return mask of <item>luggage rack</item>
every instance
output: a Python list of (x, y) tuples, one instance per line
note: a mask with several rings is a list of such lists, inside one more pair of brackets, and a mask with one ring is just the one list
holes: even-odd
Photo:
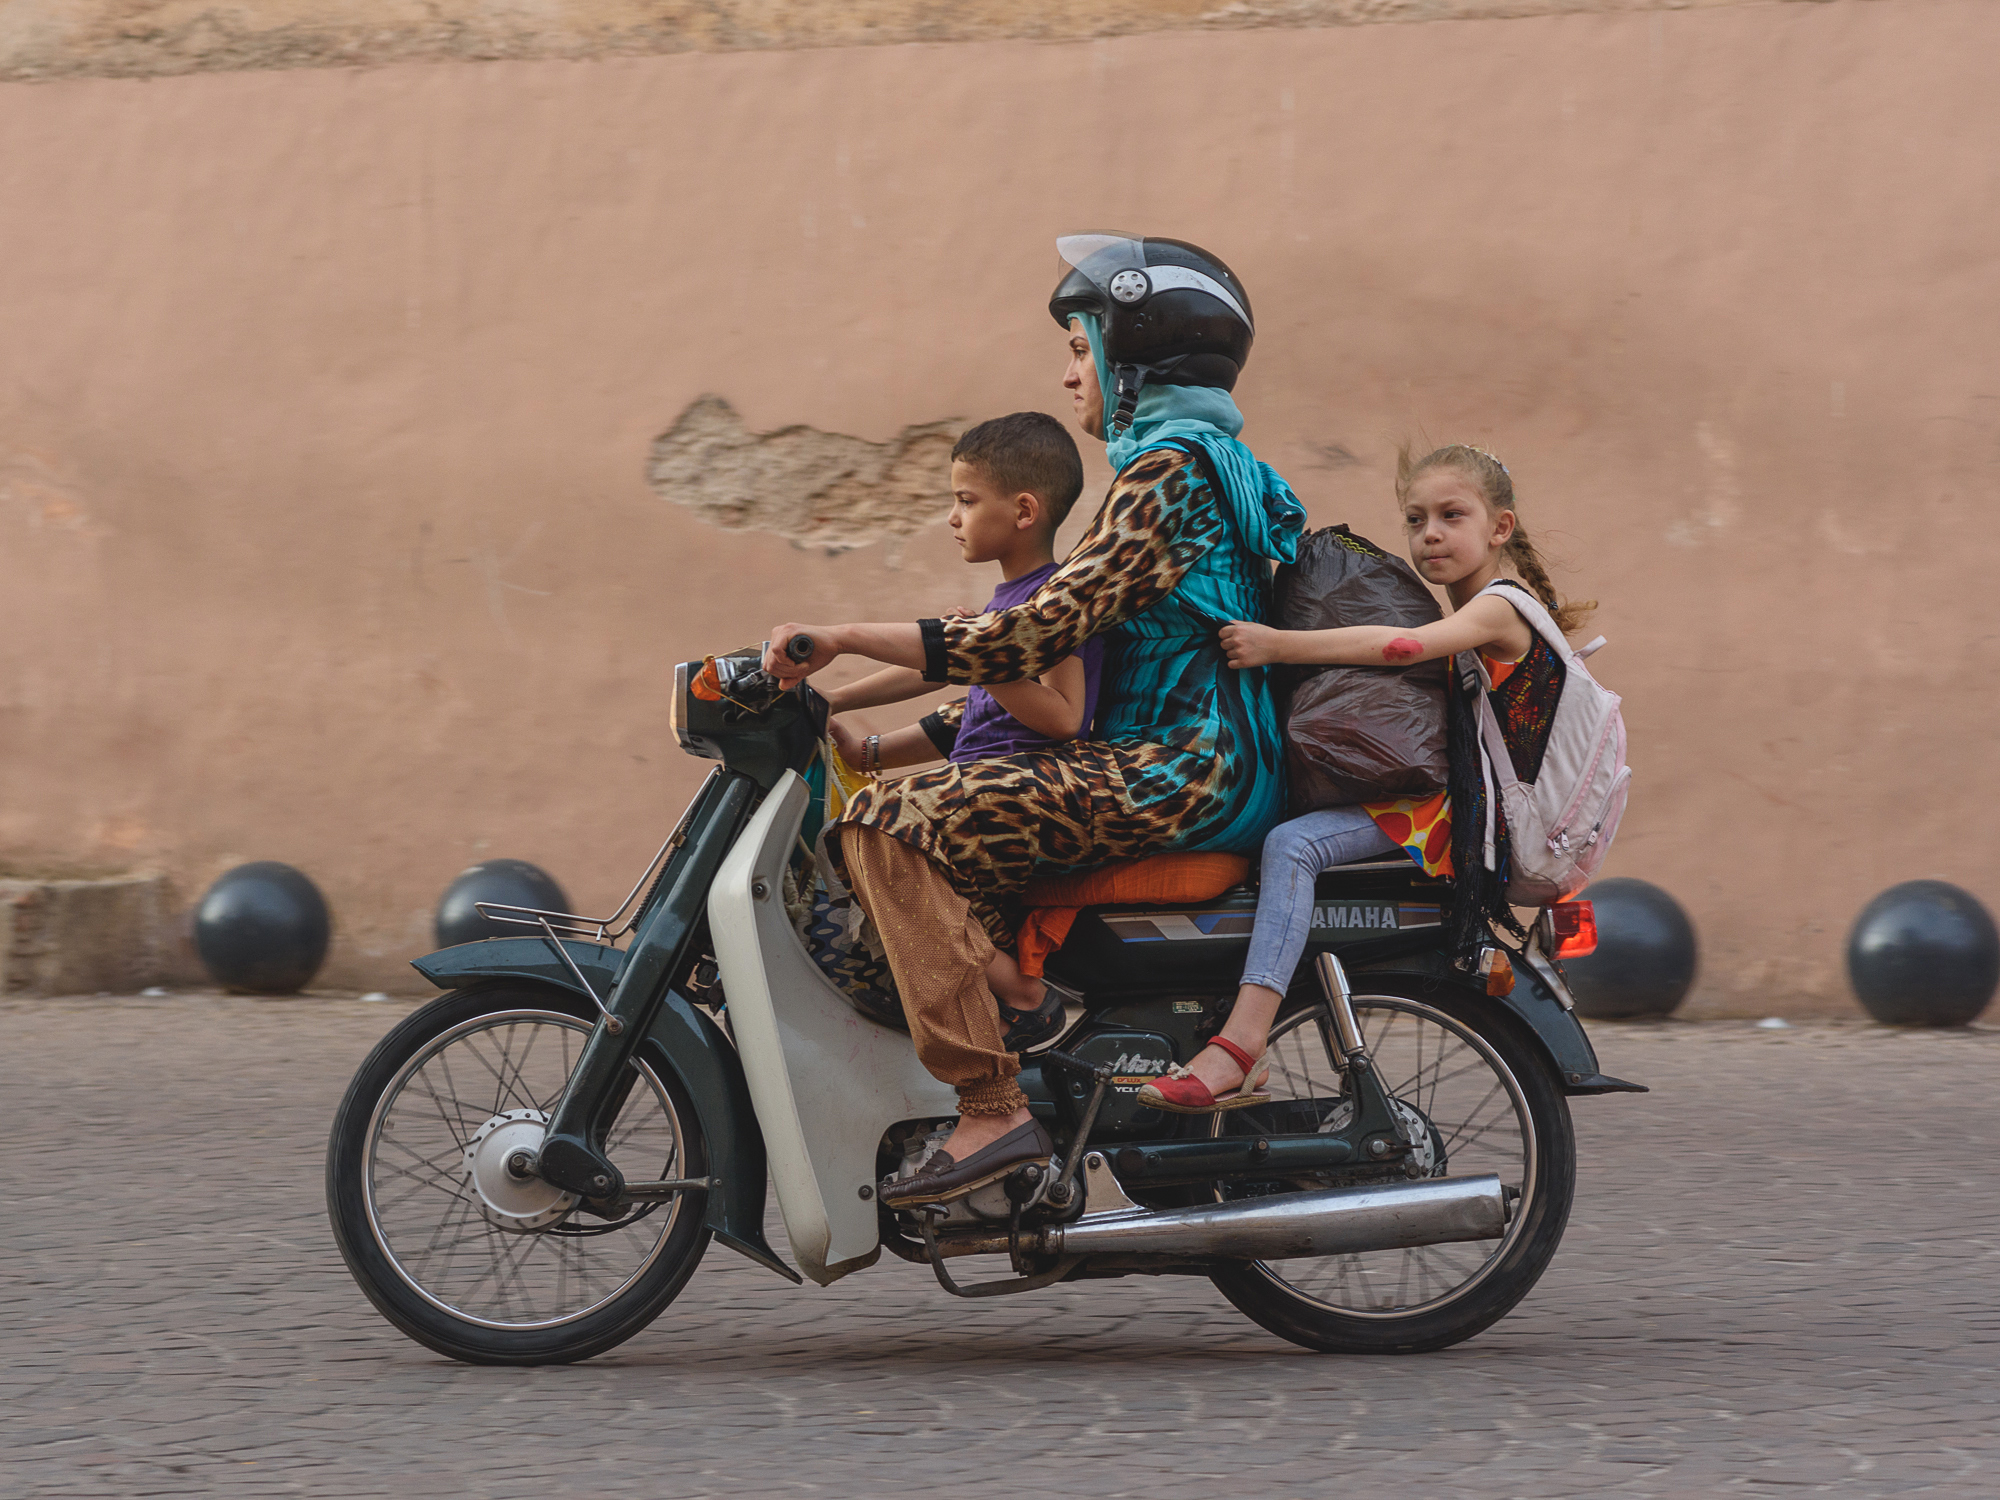
[(622, 1022), (612, 1014), (561, 942), (563, 936), (612, 945), (630, 933), (647, 904), (637, 899), (660, 872), (667, 857), (683, 841), (696, 809), (703, 804), (708, 786), (721, 771), (714, 770), (619, 906), (606, 917), (594, 917), (489, 901), (474, 902), (475, 909), (490, 921), (538, 929), (602, 1014), (613, 1036), (623, 1030)]

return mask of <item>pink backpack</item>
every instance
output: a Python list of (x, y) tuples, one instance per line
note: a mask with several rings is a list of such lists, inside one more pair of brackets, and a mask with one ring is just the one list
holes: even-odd
[(1601, 636), (1580, 649), (1572, 648), (1544, 606), (1527, 590), (1509, 580), (1496, 580), (1481, 591), (1482, 595), (1499, 591), (1564, 662), (1564, 678), (1536, 781), (1518, 781), (1502, 730), (1488, 694), (1493, 684), (1476, 653), (1471, 653), (1482, 690), (1478, 695), (1483, 768), (1488, 788), (1485, 852), (1489, 869), (1496, 859), (1495, 803), (1503, 811), (1512, 849), (1506, 899), (1514, 906), (1547, 906), (1562, 901), (1584, 887), (1600, 870), (1625, 807), (1630, 776), (1620, 697), (1594, 680), (1583, 661), (1605, 643)]

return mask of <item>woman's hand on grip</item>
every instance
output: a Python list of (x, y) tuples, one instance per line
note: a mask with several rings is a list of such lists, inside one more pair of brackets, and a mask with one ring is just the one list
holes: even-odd
[[(788, 686), (803, 680), (828, 665), (841, 654), (835, 627), (787, 623), (772, 628), (763, 656), (762, 670)], [(812, 654), (803, 661), (795, 661), (787, 654), (786, 647), (794, 635), (809, 635), (813, 644)]]

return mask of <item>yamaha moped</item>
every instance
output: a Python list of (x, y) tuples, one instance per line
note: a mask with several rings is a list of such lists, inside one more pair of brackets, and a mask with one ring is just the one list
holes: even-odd
[[(1206, 903), (1086, 909), (1047, 968), (1076, 997), (1062, 1033), (1025, 1059), (1019, 1082), (1055, 1138), (1055, 1153), (950, 1202), (894, 1213), (878, 1201), (882, 1181), (917, 1170), (954, 1116), (955, 1094), (926, 1074), (894, 1016), (863, 1013), (814, 960), (800, 934), (796, 898), (811, 858), (801, 839), (827, 708), (808, 684), (785, 689), (750, 650), (677, 667), (671, 723), (683, 750), (719, 762), (620, 909), (605, 918), (486, 904), (485, 914), (524, 931), (440, 950), (414, 963), (444, 993), (396, 1024), (356, 1073), (334, 1121), (325, 1172), (330, 1216), (344, 1261), (377, 1310), (412, 1339), (464, 1362), (534, 1364), (593, 1357), (642, 1331), (682, 1292), (712, 1239), (790, 1281), (827, 1285), (892, 1255), (927, 1265), (945, 1292), (975, 1299), (1132, 1274), (1205, 1276), (1236, 1308), (1274, 1334), (1315, 1350), (1359, 1353), (1432, 1351), (1477, 1334), (1519, 1303), (1551, 1261), (1570, 1213), (1576, 1164), (1568, 1098), (1641, 1089), (1601, 1074), (1557, 962), (1587, 941), (1587, 905), (1567, 902), (1511, 936), (1496, 931), (1475, 973), (1452, 963), (1443, 942), (1446, 889), (1400, 856), (1345, 865), (1320, 876), (1309, 945), (1270, 1038), (1270, 1101), (1211, 1117), (1148, 1110), (1138, 1090), (1219, 1031), (1242, 968), (1256, 897), (1243, 887)], [(794, 1268), (765, 1239), (766, 1192), (775, 1192)]]

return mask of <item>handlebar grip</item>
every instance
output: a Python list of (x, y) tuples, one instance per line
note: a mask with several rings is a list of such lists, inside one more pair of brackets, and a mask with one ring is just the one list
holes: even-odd
[(787, 642), (784, 653), (792, 662), (802, 664), (810, 660), (816, 648), (813, 638), (809, 635), (802, 633), (795, 633)]

